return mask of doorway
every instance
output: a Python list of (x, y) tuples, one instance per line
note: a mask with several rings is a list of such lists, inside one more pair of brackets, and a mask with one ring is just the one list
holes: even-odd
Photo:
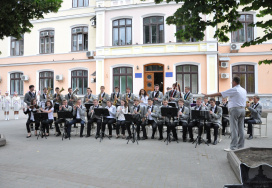
[(164, 90), (163, 84), (164, 82), (164, 65), (160, 64), (149, 64), (144, 66), (144, 88), (148, 94), (149, 96), (151, 91), (152, 92), (154, 89), (154, 85), (157, 84), (160, 86), (160, 91), (163, 92)]

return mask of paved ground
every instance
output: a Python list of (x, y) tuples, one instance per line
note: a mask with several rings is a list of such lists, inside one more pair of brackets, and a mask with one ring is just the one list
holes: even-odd
[[(221, 188), (225, 184), (235, 184), (239, 183), (229, 165), (226, 157), (227, 153), (222, 150), (229, 146), (230, 140), (227, 135), (223, 138), (222, 142), (215, 146), (200, 145), (195, 149), (191, 143), (172, 143), (168, 146), (163, 142), (156, 140), (139, 141), (139, 145), (130, 143), (127, 145), (125, 140), (112, 138), (112, 140), (105, 139), (101, 143), (93, 137), (87, 138), (82, 138), (73, 135), (71, 139), (62, 141), (60, 137), (51, 136), (46, 139), (37, 139), (33, 135), (30, 139), (25, 138), (26, 134), (25, 123), (26, 121), (25, 116), (21, 115), (21, 119), (17, 120), (4, 121), (2, 113), (0, 114), (0, 132), (6, 135), (7, 141), (7, 145), (0, 148), (0, 188), (6, 188), (57, 187), (57, 188), (66, 187), (162, 187), (195, 188)], [(271, 146), (272, 137), (270, 133), (268, 138), (258, 138), (246, 142), (246, 147), (253, 146), (264, 147)], [(271, 125), (272, 117), (270, 114), (269, 119)], [(272, 129), (270, 126), (268, 130), (271, 134)], [(148, 132), (150, 137), (151, 131)]]

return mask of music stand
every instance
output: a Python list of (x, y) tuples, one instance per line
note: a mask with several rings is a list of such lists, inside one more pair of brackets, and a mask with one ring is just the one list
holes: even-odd
[(103, 123), (103, 119), (105, 116), (109, 116), (110, 114), (109, 115), (109, 110), (106, 108), (94, 108), (94, 111), (95, 115), (100, 116), (101, 118), (101, 127), (100, 138), (100, 142), (101, 142), (103, 138), (103, 134), (110, 139), (110, 137), (104, 133), (103, 129), (102, 128)]
[(86, 110), (89, 110), (92, 105), (93, 107), (93, 103), (85, 103)]
[(175, 102), (168, 102), (168, 105), (174, 108), (176, 108), (177, 107)]
[(42, 127), (41, 121), (44, 120), (48, 119), (48, 113), (36, 113), (35, 112), (34, 117), (35, 120), (40, 122), (40, 128), (39, 133), (37, 137), (37, 139), (38, 139), (40, 135), (42, 139), (43, 137), (43, 133), (46, 139), (47, 139), (45, 132)]
[(228, 108), (226, 107), (221, 107), (222, 109), (222, 115), (228, 116), (229, 112), (228, 113)]
[[(191, 119), (193, 119), (197, 120), (199, 123), (202, 119), (205, 123), (205, 121), (210, 119), (210, 115), (209, 111), (205, 110), (205, 111), (196, 110), (192, 110), (191, 113), (192, 113), (192, 117), (195, 117)], [(201, 141), (202, 141), (209, 146), (209, 145), (204, 139), (203, 140), (201, 136), (199, 139), (199, 134), (196, 139), (192, 142), (192, 144), (196, 143), (195, 147), (196, 149), (198, 142), (200, 146)], [(197, 141), (200, 139), (200, 142)]]
[(124, 114), (125, 118), (125, 121), (132, 122), (132, 137), (128, 139), (127, 144), (128, 144), (131, 139), (132, 143), (134, 143), (136, 141), (138, 145), (138, 141), (135, 135), (135, 129), (134, 118), (132, 114)]
[[(57, 112), (58, 116), (58, 119), (64, 119), (65, 121), (64, 130), (62, 136), (62, 141), (65, 136), (66, 133), (67, 135), (67, 130), (66, 119), (74, 118), (73, 117), (73, 116), (72, 112), (66, 111), (59, 111)], [(69, 139), (70, 141), (70, 137), (69, 135)]]
[[(169, 119), (173, 118), (173, 120), (176, 115), (177, 117), (177, 113), (178, 109), (177, 108), (167, 107), (161, 107), (161, 116), (168, 117)], [(171, 143), (171, 130), (170, 130), (168, 131), (167, 132), (167, 137), (164, 141), (164, 142), (167, 141), (167, 146), (170, 141)], [(167, 130), (171, 128), (169, 127), (172, 125), (168, 125), (167, 128)], [(177, 142), (178, 144), (178, 139)]]

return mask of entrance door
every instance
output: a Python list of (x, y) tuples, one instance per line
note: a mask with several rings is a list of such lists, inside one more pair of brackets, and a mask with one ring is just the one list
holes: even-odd
[(145, 73), (145, 81), (144, 86), (146, 87), (144, 87), (148, 95), (154, 90), (154, 73)]
[(147, 64), (149, 65), (145, 65), (144, 70), (145, 70), (144, 75), (144, 88), (148, 94), (149, 95), (154, 89), (154, 85), (156, 84), (160, 85), (160, 91), (163, 92), (164, 72), (164, 66), (160, 64)]

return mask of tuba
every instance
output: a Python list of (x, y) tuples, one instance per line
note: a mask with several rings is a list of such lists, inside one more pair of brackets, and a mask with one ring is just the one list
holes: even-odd
[[(246, 112), (245, 117), (251, 117), (251, 112), (246, 106), (245, 108), (245, 114)], [(249, 102), (251, 104), (253, 102), (247, 101), (246, 100), (247, 105)]]
[(60, 90), (58, 95), (57, 95), (59, 99), (58, 98), (58, 103), (61, 104), (62, 100), (60, 95), (62, 91), (63, 93), (64, 89), (63, 86), (61, 90)]
[(46, 95), (47, 99), (50, 100), (50, 97), (52, 88), (50, 87), (48, 87), (48, 91)]
[(73, 100), (74, 98), (74, 101), (78, 99), (78, 96), (74, 95), (80, 90), (77, 88), (72, 92), (71, 97)]

